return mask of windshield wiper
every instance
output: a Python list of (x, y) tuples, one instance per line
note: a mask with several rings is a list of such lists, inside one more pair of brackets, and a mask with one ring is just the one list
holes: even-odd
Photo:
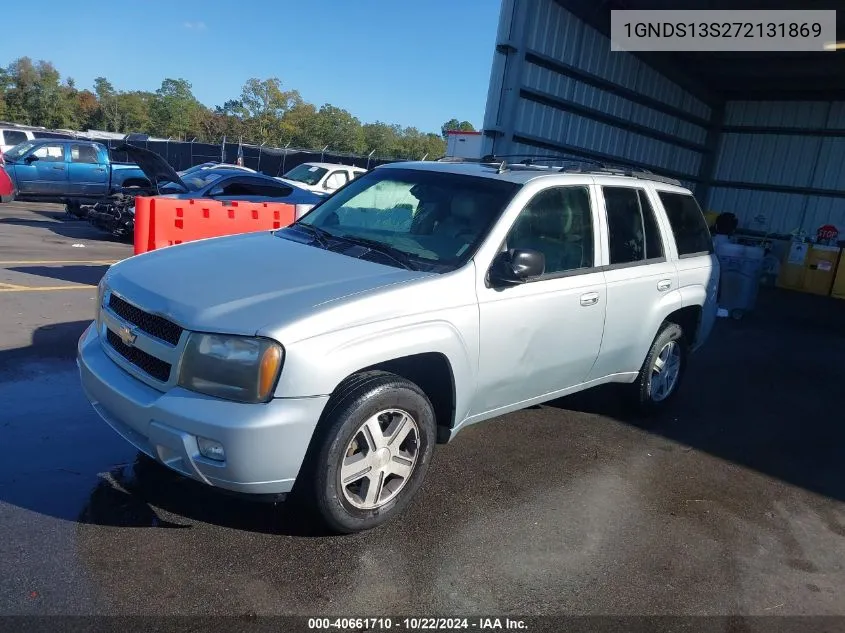
[(419, 268), (410, 259), (409, 255), (400, 249), (384, 244), (378, 241), (345, 234), (343, 234), (336, 237), (352, 243), (367, 247), (371, 250), (387, 257), (407, 270), (417, 271)]
[(319, 246), (327, 250), (329, 246), (327, 238), (334, 237), (334, 235), (327, 231), (316, 226), (304, 223), (296, 222), (287, 228), (291, 228), (303, 230), (311, 235)]

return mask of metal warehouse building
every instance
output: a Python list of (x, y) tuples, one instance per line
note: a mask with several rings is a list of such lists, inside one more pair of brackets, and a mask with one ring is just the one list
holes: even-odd
[[(550, 155), (565, 153), (634, 166), (679, 179), (693, 190), (705, 210), (736, 213), (743, 229), (784, 236), (800, 228), (813, 235), (820, 225), (833, 224), (845, 232), (845, 51), (806, 53), (613, 53), (609, 38), (611, 9), (796, 9), (832, 9), (845, 3), (778, 0), (738, 0), (720, 5), (702, 0), (503, 0), (502, 4), (484, 124), (484, 153)], [(844, 11), (839, 11), (838, 40), (842, 40)]]

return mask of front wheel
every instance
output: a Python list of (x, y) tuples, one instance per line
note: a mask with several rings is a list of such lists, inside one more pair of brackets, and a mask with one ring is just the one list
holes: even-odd
[(682, 328), (676, 323), (665, 323), (658, 333), (647, 355), (636, 381), (631, 386), (634, 403), (641, 412), (652, 413), (666, 406), (676, 395), (686, 367), (688, 351)]
[(329, 403), (326, 416), (319, 426), (306, 462), (298, 478), (297, 485), (324, 524), (336, 533), (351, 533), (371, 529), (402, 513), (409, 505), (422, 483), (430, 462), (436, 437), (435, 415), (429, 399), (417, 385), (399, 376), (385, 372), (368, 372), (353, 377), (340, 387)]

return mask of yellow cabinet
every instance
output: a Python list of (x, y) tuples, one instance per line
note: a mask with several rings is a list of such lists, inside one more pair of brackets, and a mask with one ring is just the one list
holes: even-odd
[(825, 296), (830, 295), (840, 258), (840, 248), (835, 246), (814, 245), (808, 250), (801, 289), (806, 292)]
[(840, 261), (838, 267), (831, 294), (834, 297), (841, 299), (845, 299), (845, 257), (840, 256)]

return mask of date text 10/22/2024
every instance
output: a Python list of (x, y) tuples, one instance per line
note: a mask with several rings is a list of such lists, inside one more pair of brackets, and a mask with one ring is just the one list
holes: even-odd
[(527, 630), (527, 625), (523, 620), (506, 618), (489, 617), (467, 618), (437, 618), (433, 617), (389, 618), (372, 617), (374, 618), (308, 618), (308, 629), (315, 630), (368, 630), (372, 631), (385, 630), (447, 630)]

